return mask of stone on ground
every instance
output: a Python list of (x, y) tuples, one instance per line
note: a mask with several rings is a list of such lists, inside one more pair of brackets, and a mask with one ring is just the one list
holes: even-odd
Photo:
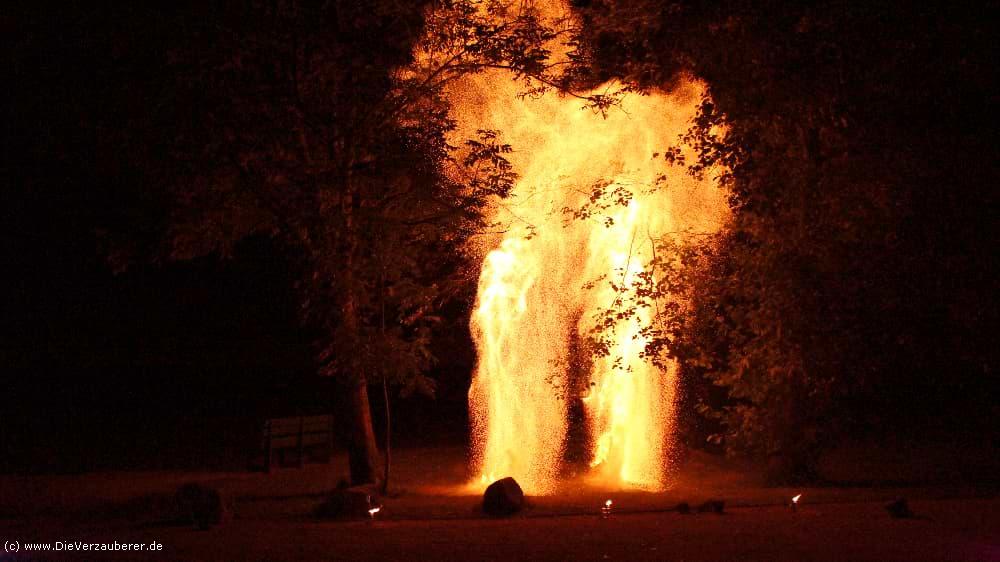
[(209, 530), (212, 526), (221, 524), (228, 519), (229, 513), (221, 492), (216, 488), (192, 482), (185, 484), (179, 488), (175, 494), (175, 501), (180, 517), (200, 530)]
[(908, 502), (905, 498), (899, 498), (894, 501), (886, 505), (885, 508), (891, 517), (903, 519), (904, 518), (910, 518), (914, 517), (914, 514), (909, 507)]
[(698, 513), (711, 513), (722, 514), (724, 513), (725, 501), (716, 499), (710, 499), (701, 504), (698, 508)]
[(368, 510), (379, 505), (377, 492), (374, 485), (362, 485), (350, 487), (339, 487), (330, 494), (316, 510), (316, 516), (321, 518), (336, 519), (362, 519), (370, 517)]
[(521, 510), (524, 504), (524, 494), (518, 483), (512, 477), (506, 477), (491, 484), (484, 493), (483, 500), (483, 509), (487, 514), (495, 516), (508, 516)]

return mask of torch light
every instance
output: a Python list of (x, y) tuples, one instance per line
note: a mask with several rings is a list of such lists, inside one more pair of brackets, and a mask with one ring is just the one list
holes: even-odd
[(797, 506), (801, 497), (802, 497), (802, 494), (797, 494), (799, 495), (794, 496), (789, 504), (790, 509), (794, 512), (797, 511)]
[(372, 498), (370, 494), (367, 498), (367, 501), (369, 508), (367, 511), (371, 520), (374, 520), (377, 513), (381, 512), (381, 505), (373, 505)]

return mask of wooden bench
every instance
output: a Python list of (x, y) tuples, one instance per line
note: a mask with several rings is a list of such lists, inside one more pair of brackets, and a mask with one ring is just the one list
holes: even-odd
[(301, 467), (307, 454), (321, 449), (328, 463), (332, 451), (334, 439), (333, 415), (320, 415), (318, 416), (300, 416), (269, 419), (264, 422), (262, 445), (264, 457), (264, 470), (269, 473), (276, 453), (284, 460), (284, 452), (291, 450), (296, 451), (296, 466)]

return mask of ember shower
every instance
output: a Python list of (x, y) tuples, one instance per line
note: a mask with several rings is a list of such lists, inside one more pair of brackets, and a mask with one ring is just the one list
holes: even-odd
[[(603, 487), (663, 488), (675, 418), (676, 365), (660, 370), (640, 356), (645, 344), (640, 329), (653, 320), (653, 311), (643, 310), (614, 326), (610, 354), (591, 363), (586, 393), (567, 392), (573, 340), (590, 332), (598, 312), (614, 305), (618, 296), (611, 283), (628, 288), (652, 257), (654, 240), (688, 230), (703, 232), (717, 230), (725, 212), (724, 195), (709, 179), (699, 181), (655, 156), (687, 129), (703, 90), (695, 81), (678, 86), (669, 94), (631, 95), (605, 115), (583, 108), (581, 99), (550, 92), (539, 97), (519, 96), (524, 87), (501, 70), (472, 77), (451, 91), (459, 123), (454, 142), (473, 137), (476, 129), (498, 129), (514, 150), (509, 158), (519, 176), (513, 194), (494, 208), (494, 218), (506, 231), (485, 250), (471, 325), (479, 356), (469, 398), (477, 483), (513, 475), (529, 493), (543, 493), (555, 487), (565, 449), (569, 400), (584, 400), (590, 437), (591, 479)], [(566, 212), (589, 204), (596, 185), (606, 195), (596, 202), (602, 208), (588, 218), (571, 218)], [(542, 8), (547, 12), (565, 10), (557, 2)], [(594, 90), (600, 93), (616, 87), (607, 83)], [(614, 193), (628, 195), (616, 202)]]

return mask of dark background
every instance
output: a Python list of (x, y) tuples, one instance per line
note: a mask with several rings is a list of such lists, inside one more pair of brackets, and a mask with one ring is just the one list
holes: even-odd
[[(31, 234), (5, 231), (3, 261), (8, 271), (3, 292), (2, 350), (4, 417), (0, 439), (2, 470), (67, 471), (122, 468), (213, 467), (242, 469), (261, 423), (266, 417), (341, 411), (342, 389), (333, 379), (316, 376), (310, 333), (297, 322), (297, 302), (284, 258), (267, 239), (254, 238), (241, 243), (232, 259), (204, 258), (186, 263), (137, 267), (115, 275), (98, 254), (83, 209), (65, 208), (58, 198), (36, 208), (21, 202), (20, 217), (38, 217), (60, 208), (62, 221), (39, 221)], [(464, 397), (471, 359), (471, 340), (453, 348), (435, 374), (440, 382), (436, 401), (417, 396), (394, 400), (397, 438), (403, 444), (439, 439), (461, 440), (466, 432)], [(372, 391), (373, 410), (377, 431), (383, 428), (383, 402), (380, 392)]]
[[(254, 236), (239, 243), (230, 257), (211, 256), (184, 262), (164, 261), (159, 246), (171, 203), (158, 191), (160, 152), (167, 150), (174, 120), (190, 118), (183, 107), (168, 107), (173, 81), (167, 68), (169, 52), (211, 27), (219, 4), (179, 3), (164, 11), (110, 3), (68, 8), (44, 4), (14, 5), (2, 17), (4, 56), (3, 198), (0, 207), (0, 390), (3, 418), (0, 422), (0, 471), (66, 471), (183, 466), (242, 468), (266, 417), (342, 411), (343, 391), (336, 381), (316, 375), (314, 333), (301, 325), (294, 283), (296, 271), (282, 247), (266, 237)], [(460, 443), (467, 432), (465, 397), (474, 355), (467, 330), (459, 329), (438, 340), (437, 398), (395, 399), (396, 437), (402, 443), (444, 439)], [(373, 414), (378, 433), (385, 423), (380, 389), (372, 389)], [(448, 313), (463, 327), (469, 304), (457, 303)], [(119, 260), (123, 246), (108, 235), (128, 233), (131, 254)]]
[[(242, 468), (260, 422), (269, 416), (341, 410), (337, 382), (315, 376), (313, 333), (299, 324), (292, 261), (274, 241), (255, 236), (238, 244), (231, 258), (212, 256), (181, 263), (138, 259), (119, 271), (107, 231), (132, 232), (138, 255), (149, 255), (165, 225), (169, 203), (141, 185), (157, 183), (161, 170), (122, 161), (156, 154), (170, 135), (169, 111), (163, 112), (166, 57), (182, 30), (166, 13), (96, 3), (85, 8), (15, 5), (0, 17), (3, 33), (4, 111), (0, 251), (0, 471), (60, 472), (114, 468), (205, 467)], [(858, 113), (877, 115), (907, 134), (894, 147), (916, 168), (912, 199), (900, 230), (906, 255), (921, 258), (884, 267), (897, 278), (871, 279), (875, 287), (917, 286), (909, 294), (924, 296), (912, 317), (867, 318), (886, 335), (916, 333), (918, 352), (897, 358), (874, 402), (852, 404), (856, 411), (886, 410), (896, 433), (913, 440), (937, 427), (943, 440), (962, 438), (980, 442), (983, 432), (996, 431), (995, 364), (981, 359), (995, 357), (996, 277), (995, 150), (988, 116), (997, 98), (981, 95), (990, 79), (970, 70), (975, 82), (954, 82), (916, 71), (909, 62), (892, 67), (907, 70), (888, 85), (913, 95), (895, 116), (885, 107), (858, 103)], [(402, 443), (465, 439), (466, 426), (465, 394), (475, 356), (466, 330), (459, 328), (436, 342), (438, 398), (397, 400), (397, 436)], [(952, 71), (951, 60), (974, 69), (996, 59), (982, 47), (982, 23), (964, 13), (954, 24), (926, 14), (913, 27), (885, 24), (900, 35), (935, 39), (918, 43), (941, 54), (931, 69)], [(937, 46), (960, 45), (966, 29), (978, 29), (975, 51), (948, 53)], [(461, 327), (470, 303), (458, 303), (445, 314)], [(175, 4), (174, 11), (208, 17), (203, 6)], [(375, 425), (382, 425), (381, 395), (372, 389)], [(623, 41), (612, 40), (607, 67), (620, 68), (614, 59)]]

